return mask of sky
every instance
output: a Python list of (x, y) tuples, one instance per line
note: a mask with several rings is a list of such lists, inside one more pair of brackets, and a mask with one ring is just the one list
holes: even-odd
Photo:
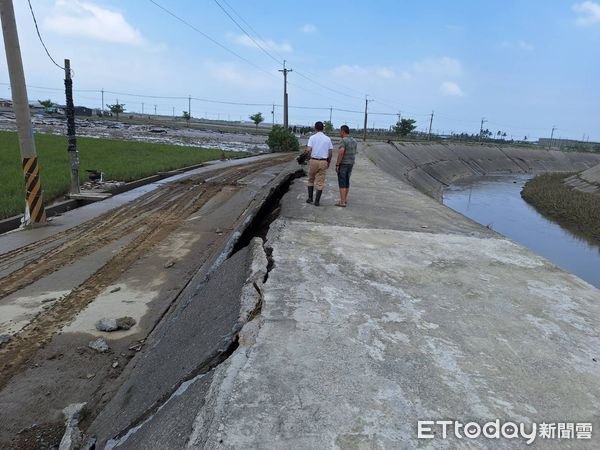
[[(102, 104), (100, 90), (105, 89), (105, 103), (125, 103), (125, 110), (145, 113), (178, 114), (188, 109), (188, 100), (149, 97), (192, 97), (192, 116), (247, 121), (248, 115), (260, 111), (270, 123), (273, 102), (276, 122), (282, 123), (283, 59), (292, 71), (289, 75), (290, 124), (309, 124), (331, 118), (336, 127), (344, 123), (362, 128), (366, 94), (369, 99), (369, 127), (387, 128), (401, 117), (415, 118), (419, 130), (426, 130), (433, 111), (433, 131), (440, 133), (463, 132), (478, 133), (482, 119), (492, 132), (502, 131), (516, 139), (548, 137), (555, 126), (555, 137), (600, 140), (600, 0), (499, 0), (410, 1), (398, 0), (297, 2), (266, 0), (253, 2), (238, 0), (31, 0), (42, 36), (51, 55), (60, 63), (69, 57), (74, 72), (75, 104), (99, 108)], [(26, 0), (14, 1), (30, 101), (49, 98), (63, 104), (63, 72), (50, 61), (38, 39)], [(4, 47), (0, 44), (0, 97), (10, 97)], [(187, 22), (179, 21), (160, 6)], [(251, 36), (238, 27), (223, 9)]]

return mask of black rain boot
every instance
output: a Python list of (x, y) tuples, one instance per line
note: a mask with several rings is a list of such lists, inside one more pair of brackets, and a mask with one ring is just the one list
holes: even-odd
[(322, 190), (317, 190), (316, 192), (316, 196), (314, 204), (316, 206), (320, 206), (320, 199), (322, 194)]
[(313, 198), (314, 186), (308, 186), (308, 199), (307, 197), (306, 203), (313, 203)]

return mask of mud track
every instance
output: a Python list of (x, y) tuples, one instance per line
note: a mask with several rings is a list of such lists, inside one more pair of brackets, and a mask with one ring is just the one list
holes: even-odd
[(134, 235), (133, 240), (123, 247), (102, 267), (62, 299), (36, 317), (0, 349), (0, 390), (33, 357), (38, 349), (42, 347), (105, 289), (133, 264), (175, 230), (226, 186), (236, 186), (237, 181), (256, 171), (290, 160), (289, 154), (236, 167), (213, 171), (165, 185), (127, 204), (90, 221), (31, 245), (23, 247), (0, 256), (0, 299), (5, 297), (103, 247), (128, 235)]

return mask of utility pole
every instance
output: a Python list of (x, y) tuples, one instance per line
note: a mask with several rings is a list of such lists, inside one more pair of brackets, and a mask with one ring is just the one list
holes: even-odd
[(329, 120), (330, 124), (332, 124), (332, 109), (333, 109), (331, 105), (330, 107), (330, 111)]
[(79, 169), (80, 161), (76, 143), (75, 117), (74, 104), (72, 90), (72, 82), (70, 64), (70, 59), (64, 59), (65, 81), (66, 105), (67, 128), (68, 144), (68, 152), (70, 161), (71, 177), (70, 194), (80, 194), (79, 177)]
[(432, 124), (434, 116), (434, 112), (433, 110), (430, 116), (430, 121), (428, 135), (428, 140), (432, 139), (431, 138)]
[(365, 107), (364, 118), (363, 137), (363, 141), (366, 141), (367, 137), (367, 130), (368, 112), (368, 105), (369, 101), (373, 101), (368, 99), (368, 95), (365, 95)]
[(275, 123), (274, 112), (275, 114), (275, 105), (273, 102), (271, 114), (272, 114), (272, 127), (274, 127)]
[(190, 125), (192, 116), (191, 109), (191, 95), (189, 95), (188, 98), (188, 115), (189, 113), (188, 128)]
[(104, 117), (105, 104), (104, 103), (104, 90), (102, 87), (101, 92), (101, 99), (102, 103), (101, 108), (102, 116)]
[(43, 194), (40, 174), (32, 126), (20, 48), (12, 0), (0, 0), (0, 17), (2, 24), (2, 29), (13, 103), (13, 108), (16, 118), (19, 144), (23, 167), (26, 191), (26, 206), (23, 221), (23, 225), (43, 225), (46, 221), (46, 214), (43, 203)]
[(175, 107), (172, 107), (172, 114), (174, 120), (175, 118)]
[(554, 131), (557, 130), (556, 126), (553, 126), (552, 128), (550, 140), (549, 146), (549, 150), (552, 147)]
[(287, 74), (294, 71), (291, 69), (286, 69), (286, 62), (284, 59), (283, 64), (283, 69), (278, 71), (283, 72), (284, 78), (284, 106), (283, 121), (284, 121), (283, 125), (286, 130), (289, 128), (288, 115), (288, 104), (287, 81)]
[(484, 116), (481, 120), (480, 131), (480, 132), (479, 138), (480, 142), (483, 135), (483, 127), (484, 123), (488, 122), (485, 118)]
[(157, 106), (155, 103), (154, 108), (154, 114), (156, 117), (157, 113)]

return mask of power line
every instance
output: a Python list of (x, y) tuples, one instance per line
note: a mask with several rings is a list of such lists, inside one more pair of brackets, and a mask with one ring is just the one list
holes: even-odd
[(298, 75), (307, 80), (321, 87), (337, 94), (340, 95), (351, 98), (356, 99), (360, 99), (359, 97), (331, 88), (305, 75), (297, 70), (296, 71), (297, 75)]
[(29, 7), (32, 15), (38, 37), (47, 55), (54, 65), (55, 65), (60, 69), (64, 71), (65, 69), (57, 63), (51, 55), (44, 42), (40, 33), (35, 15), (32, 5), (30, 0), (28, 0)]
[[(147, 0), (177, 20), (194, 30), (213, 43), (218, 46), (264, 73), (274, 77), (276, 75), (262, 68), (246, 58), (222, 44), (187, 21), (174, 13), (154, 0)], [(288, 83), (291, 85), (295, 85), (308, 92), (318, 95), (318, 93), (296, 83)], [(304, 77), (317, 84), (319, 83), (304, 76)]]
[[(218, 0), (213, 0), (219, 7), (236, 26), (264, 53), (270, 58), (279, 64), (282, 64), (281, 60), (274, 56), (241, 25), (221, 4)], [(337, 94), (356, 99), (360, 97), (353, 96), (329, 87), (296, 70), (296, 73), (303, 78), (321, 87)], [(249, 23), (243, 19), (241, 15), (234, 10), (229, 4), (227, 4), (230, 9), (247, 24)], [(265, 43), (265, 39), (259, 37), (259, 40), (261, 40)], [(255, 30), (254, 32), (258, 37), (258, 33)]]
[[(227, 1), (228, 0), (221, 0), (249, 29), (253, 32), (255, 36), (263, 42), (266, 42), (266, 39), (265, 39), (253, 28), (251, 24), (246, 21)], [(280, 60), (283, 60), (284, 58), (276, 49), (272, 49), (273, 52), (278, 56)], [(279, 64), (281, 63), (280, 61)]]
[[(57, 88), (46, 87), (31, 85), (27, 85), (28, 88), (44, 90), (51, 91), (55, 91), (64, 92), (64, 87), (63, 89)], [(79, 90), (74, 90), (74, 92), (100, 92), (100, 90), (93, 90), (77, 89)], [(10, 83), (2, 82), (0, 82), (0, 85), (3, 85), (10, 86)]]
[(274, 76), (276, 75), (264, 69), (257, 65), (253, 62), (237, 53), (213, 38), (199, 29), (195, 26), (166, 8), (161, 5), (154, 0), (147, 0), (162, 10), (166, 13), (195, 31), (216, 45), (259, 70), (266, 73), (270, 76)]
[(254, 39), (229, 13), (219, 2), (218, 0), (213, 0), (219, 7), (229, 18), (252, 42), (269, 57), (274, 60), (277, 64), (281, 64), (281, 61), (266, 50), (261, 44), (261, 43)]

